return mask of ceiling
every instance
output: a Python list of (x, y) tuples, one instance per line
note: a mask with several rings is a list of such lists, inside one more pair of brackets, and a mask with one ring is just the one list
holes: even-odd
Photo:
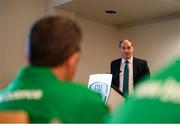
[[(73, 0), (57, 6), (56, 8), (68, 11), (75, 12), (76, 15), (89, 19), (97, 21), (108, 24), (110, 24), (118, 26), (124, 26), (141, 23), (152, 22), (153, 20), (157, 21), (162, 19), (179, 18), (180, 18), (180, 0)], [(108, 14), (104, 12), (107, 10), (113, 10), (118, 12), (115, 14)]]

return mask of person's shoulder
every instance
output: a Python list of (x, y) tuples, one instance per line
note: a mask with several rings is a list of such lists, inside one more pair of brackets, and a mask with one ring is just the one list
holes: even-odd
[(82, 92), (89, 92), (88, 88), (84, 85), (79, 83), (80, 82), (69, 82), (67, 83), (66, 81), (67, 85), (65, 85), (69, 88), (73, 89), (71, 90), (76, 90)]
[(66, 91), (64, 92), (68, 92), (68, 91), (75, 96), (84, 97), (90, 97), (88, 98), (95, 97), (99, 97), (99, 94), (96, 93), (89, 90), (87, 86), (84, 85), (77, 82), (66, 81), (62, 81), (60, 82), (61, 84), (60, 88)]
[(112, 63), (115, 63), (121, 61), (122, 58), (117, 58), (119, 59), (112, 60), (111, 64)]
[(142, 62), (143, 63), (147, 63), (147, 60), (146, 60), (142, 58), (133, 57), (133, 61)]

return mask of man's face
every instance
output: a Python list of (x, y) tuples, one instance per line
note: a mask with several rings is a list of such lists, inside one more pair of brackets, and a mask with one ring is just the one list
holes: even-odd
[(127, 40), (125, 40), (121, 43), (120, 48), (120, 52), (122, 56), (125, 60), (127, 60), (131, 58), (132, 55), (133, 57), (133, 52), (134, 50), (131, 42)]

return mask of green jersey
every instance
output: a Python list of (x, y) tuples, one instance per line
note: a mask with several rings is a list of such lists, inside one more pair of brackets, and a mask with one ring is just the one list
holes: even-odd
[(163, 69), (153, 76), (152, 77), (151, 79), (141, 83), (140, 84), (136, 89), (135, 94), (122, 104), (111, 116), (110, 122), (125, 122), (129, 123), (133, 122), (138, 123), (142, 122), (145, 123), (153, 123), (151, 122), (160, 123), (179, 123), (180, 121), (180, 113), (179, 115), (180, 109), (180, 59), (178, 59), (178, 60), (172, 63), (167, 67)]
[(94, 122), (98, 123), (103, 122), (104, 116), (108, 115), (108, 110), (107, 106), (103, 103), (102, 99), (99, 94), (93, 92), (82, 86), (81, 85), (66, 81), (58, 80), (48, 68), (34, 67), (26, 67), (20, 71), (15, 80), (10, 83), (6, 88), (0, 91), (0, 110), (25, 110), (28, 114), (31, 122), (43, 122), (45, 123), (50, 122), (53, 120), (59, 120), (64, 123), (79, 122), (85, 122), (87, 123)]

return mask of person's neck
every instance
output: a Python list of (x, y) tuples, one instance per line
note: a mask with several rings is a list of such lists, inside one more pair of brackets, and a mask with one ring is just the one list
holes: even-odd
[(129, 61), (133, 59), (133, 56), (129, 57), (131, 58), (125, 58), (121, 57), (126, 61)]
[(56, 66), (58, 67), (51, 68), (52, 73), (59, 79), (62, 80), (66, 80), (66, 69), (62, 66)]

